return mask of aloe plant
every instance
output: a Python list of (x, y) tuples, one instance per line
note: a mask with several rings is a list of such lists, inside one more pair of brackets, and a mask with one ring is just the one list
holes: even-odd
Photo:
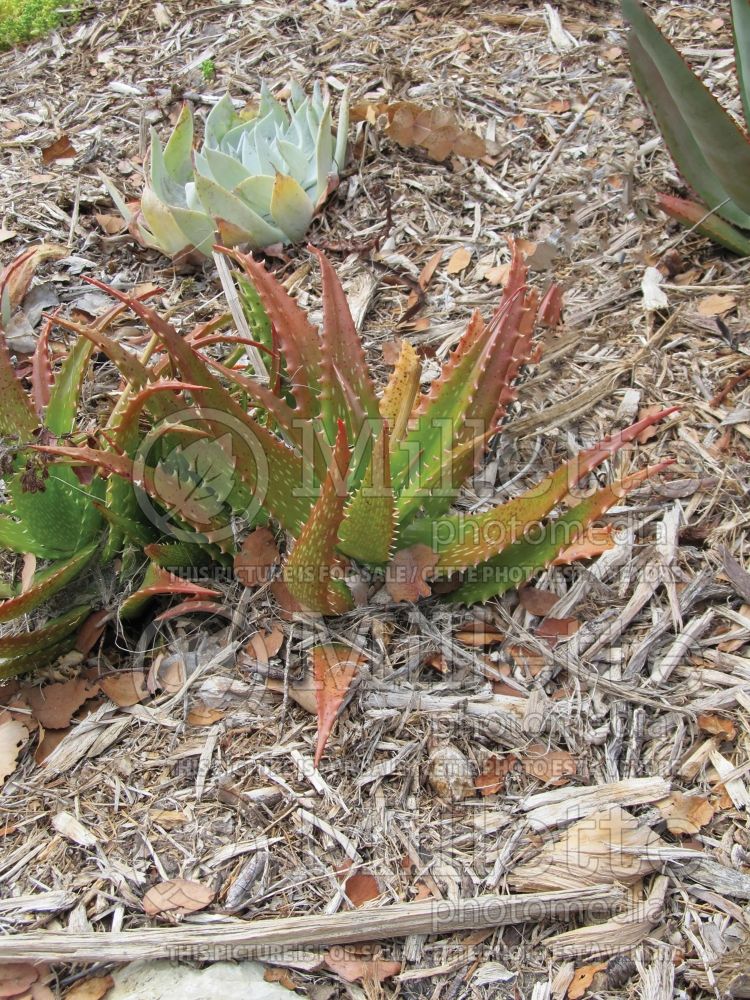
[[(589, 494), (555, 521), (548, 517), (579, 480), (671, 410), (652, 415), (577, 455), (524, 494), (479, 514), (450, 513), (461, 485), (477, 467), (514, 394), (513, 383), (531, 351), (539, 297), (526, 287), (526, 265), (515, 250), (503, 295), (488, 324), (476, 313), (427, 394), (420, 392), (421, 364), (415, 349), (405, 341), (398, 363), (382, 394), (377, 393), (343, 290), (329, 261), (316, 249), (322, 276), (323, 322), (320, 331), (268, 269), (248, 255), (222, 248), (242, 269), (263, 311), (258, 324), (271, 338), (250, 341), (266, 357), (267, 383), (243, 368), (236, 349), (242, 338), (200, 329), (185, 337), (147, 304), (114, 290), (110, 292), (148, 324), (160, 346), (147, 370), (122, 372), (135, 389), (105, 450), (90, 445), (41, 444), (38, 450), (130, 480), (144, 503), (169, 516), (178, 540), (159, 548), (162, 565), (189, 563), (194, 552), (231, 558), (238, 548), (238, 528), (272, 519), (293, 539), (281, 573), (289, 591), (302, 608), (324, 614), (341, 614), (354, 606), (346, 575), (358, 565), (382, 571), (399, 551), (429, 552), (434, 574), (458, 579), (451, 601), (486, 600), (520, 584), (543, 567), (629, 488), (669, 464), (665, 462)], [(131, 437), (145, 413), (153, 424), (148, 445), (133, 451)], [(123, 361), (113, 340), (81, 330), (119, 365)], [(196, 489), (183, 489), (193, 471)], [(191, 448), (203, 458), (186, 461)], [(230, 355), (218, 357), (223, 342)]]
[(163, 149), (156, 130), (151, 130), (150, 174), (141, 199), (139, 215), (134, 215), (112, 183), (105, 178), (112, 197), (138, 240), (172, 257), (183, 257), (195, 252), (209, 257), (216, 237), (229, 246), (244, 244), (256, 249), (299, 241), (308, 229), (315, 213), (336, 185), (346, 157), (349, 114), (347, 94), (342, 98), (336, 135), (333, 131), (331, 105), (316, 83), (311, 97), (307, 97), (298, 85), (292, 84), (287, 109), (262, 86), (258, 112), (248, 118), (236, 112), (230, 96), (223, 96), (206, 118), (204, 141), (199, 153), (193, 150), (194, 124), (190, 106), (184, 105), (170, 139)]
[(750, 119), (750, 0), (730, 0), (739, 88), (746, 128), (742, 129), (713, 96), (659, 29), (637, 0), (622, 0), (622, 11), (629, 28), (628, 41), (633, 78), (659, 129), (679, 170), (700, 201), (660, 195), (660, 206), (672, 217), (738, 254), (750, 255), (750, 145), (746, 126)]

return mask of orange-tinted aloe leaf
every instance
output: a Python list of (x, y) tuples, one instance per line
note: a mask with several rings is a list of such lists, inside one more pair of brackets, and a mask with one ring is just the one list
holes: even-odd
[(563, 549), (573, 544), (592, 522), (596, 520), (629, 491), (672, 464), (671, 459), (629, 475), (622, 480), (599, 490), (555, 520), (504, 549), (500, 554), (478, 566), (467, 575), (461, 587), (445, 597), (449, 602), (470, 604), (487, 601), (519, 586), (536, 573), (547, 567)]
[(0, 294), (12, 313), (23, 301), (39, 265), (47, 259), (61, 259), (69, 255), (68, 249), (54, 244), (43, 243), (23, 251), (13, 260), (6, 265), (0, 273)]
[(97, 546), (93, 542), (62, 563), (58, 563), (36, 575), (30, 588), (20, 595), (0, 603), (0, 622), (7, 622), (36, 608), (46, 600), (58, 592), (82, 572), (94, 556)]
[(750, 238), (730, 223), (724, 220), (701, 203), (664, 194), (657, 195), (659, 205), (668, 215), (685, 226), (692, 229), (715, 242), (742, 256), (750, 256)]
[(50, 319), (45, 319), (42, 325), (32, 361), (32, 372), (31, 376), (32, 390), (32, 397), (37, 416), (41, 418), (49, 400), (49, 396), (53, 381), (53, 374), (50, 360), (49, 347), (49, 335), (52, 324)]
[(148, 568), (141, 587), (122, 602), (119, 611), (120, 617), (124, 619), (135, 617), (151, 599), (161, 596), (185, 595), (196, 598), (213, 598), (222, 596), (219, 591), (204, 587), (178, 577), (166, 570), (151, 563)]
[(519, 539), (528, 526), (538, 522), (548, 515), (559, 501), (586, 475), (627, 443), (634, 440), (642, 431), (675, 411), (674, 407), (650, 415), (584, 451), (563, 465), (525, 493), (479, 515), (455, 515), (424, 523), (417, 521), (404, 531), (403, 540), (409, 545), (418, 540), (433, 545), (441, 551), (437, 567), (445, 573), (460, 571), (488, 560)]
[(318, 720), (318, 729), (314, 763), (317, 768), (322, 757), (334, 723), (352, 682), (360, 667), (367, 659), (353, 647), (340, 643), (315, 646), (310, 652)]
[(340, 420), (330, 467), (319, 496), (283, 570), (283, 578), (292, 596), (310, 611), (326, 614), (340, 614), (353, 608), (352, 596), (341, 576), (341, 561), (336, 552), (339, 531), (347, 498), (346, 487), (347, 472), (351, 456), (344, 424)]
[(27, 632), (0, 638), (0, 677), (3, 669), (2, 660), (43, 652), (46, 647), (53, 646), (74, 632), (90, 613), (91, 609), (89, 604), (74, 608), (32, 632)]
[(194, 599), (190, 599), (181, 602), (155, 617), (154, 621), (163, 622), (189, 614), (198, 613), (212, 615), (227, 616), (227, 608), (223, 605), (216, 602)]
[(16, 375), (4, 337), (0, 333), (0, 436), (25, 439), (29, 438), (39, 424), (32, 404)]
[(406, 432), (409, 418), (419, 391), (421, 372), (421, 363), (415, 348), (406, 340), (402, 340), (400, 351), (395, 369), (391, 374), (380, 401), (380, 414), (388, 423), (392, 445), (402, 440)]

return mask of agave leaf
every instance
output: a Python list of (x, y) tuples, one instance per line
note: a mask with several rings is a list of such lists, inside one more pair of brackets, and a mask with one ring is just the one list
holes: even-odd
[(470, 604), (487, 601), (519, 586), (537, 572), (549, 565), (562, 549), (575, 542), (592, 522), (596, 520), (629, 491), (671, 464), (671, 459), (642, 470), (599, 490), (546, 526), (535, 540), (522, 539), (512, 544), (499, 555), (476, 567), (465, 584), (445, 598), (450, 602)]
[(260, 214), (271, 214), (271, 203), (274, 187), (274, 177), (266, 175), (254, 175), (235, 186), (233, 193), (247, 203), (251, 209)]
[(750, 0), (731, 0), (731, 7), (736, 67), (746, 126), (750, 128)]
[(670, 216), (685, 226), (696, 231), (733, 252), (742, 256), (750, 256), (750, 238), (734, 226), (724, 220), (700, 203), (664, 194), (658, 194), (658, 205)]
[(284, 567), (283, 578), (291, 594), (298, 602), (311, 611), (326, 614), (341, 614), (354, 607), (350, 590), (341, 578), (341, 561), (336, 554), (339, 528), (344, 514), (346, 491), (342, 489), (350, 459), (350, 453), (344, 424), (340, 421), (330, 468), (319, 496)]
[(198, 568), (210, 565), (214, 562), (227, 563), (227, 557), (218, 550), (213, 550), (209, 547), (185, 542), (157, 542), (144, 545), (144, 552), (157, 566), (171, 570), (179, 569)]
[(207, 213), (213, 217), (225, 242), (227, 242), (224, 234), (227, 226), (231, 226), (231, 232), (238, 234), (234, 242), (250, 242), (255, 246), (260, 248), (284, 241), (284, 233), (267, 222), (245, 202), (206, 177), (197, 174), (195, 178), (196, 192)]
[(31, 654), (42, 653), (46, 647), (58, 643), (77, 629), (91, 612), (90, 604), (75, 607), (66, 613), (50, 621), (44, 626), (33, 631), (0, 638), (0, 676), (4, 668), (3, 660)]
[(170, 209), (175, 221), (187, 239), (188, 247), (193, 247), (201, 253), (210, 256), (215, 238), (215, 226), (213, 220), (204, 212), (191, 207), (185, 208), (174, 206)]
[(204, 155), (213, 179), (224, 188), (230, 190), (247, 181), (252, 179), (252, 175), (238, 159), (216, 149), (206, 148)]
[(58, 437), (71, 433), (74, 429), (80, 401), (80, 395), (86, 368), (93, 352), (93, 344), (85, 338), (79, 338), (65, 360), (52, 388), (45, 416), (45, 424), (52, 433)]
[(337, 131), (335, 143), (334, 157), (336, 172), (341, 173), (346, 163), (347, 146), (348, 142), (349, 116), (349, 88), (347, 86), (343, 93), (339, 109), (339, 114)]
[(582, 478), (648, 427), (674, 412), (674, 407), (648, 416), (586, 450), (561, 466), (539, 483), (523, 494), (480, 514), (447, 516), (433, 520), (427, 519), (417, 520), (404, 529), (399, 544), (405, 546), (421, 543), (430, 545), (440, 553), (437, 566), (446, 575), (484, 562), (518, 540), (527, 528), (547, 516), (557, 504)]
[(232, 100), (226, 93), (207, 116), (205, 126), (205, 143), (210, 148), (217, 147), (228, 131), (237, 124), (238, 118)]
[(287, 140), (281, 139), (277, 139), (277, 147), (287, 165), (290, 174), (303, 186), (308, 185), (311, 177), (311, 167), (309, 158), (302, 149)]
[(346, 508), (339, 532), (338, 550), (362, 562), (377, 565), (387, 563), (391, 555), (396, 527), (394, 497), (390, 479), (389, 442), (388, 426), (384, 423), (382, 429), (372, 447), (369, 467), (359, 487)]
[(4, 337), (0, 334), (0, 436), (8, 438), (28, 439), (37, 427), (38, 423), (34, 408), (16, 375)]
[(170, 174), (166, 164), (162, 147), (156, 130), (152, 127), (150, 131), (151, 144), (150, 153), (149, 185), (161, 201), (168, 205), (184, 206), (186, 202), (186, 192), (184, 184), (176, 182)]
[(750, 228), (750, 144), (747, 137), (688, 66), (681, 56), (656, 26), (637, 0), (622, 0), (623, 13), (631, 28), (629, 42), (633, 74), (638, 88), (645, 97), (676, 163), (688, 182), (705, 202), (730, 221), (744, 228)]
[[(168, 255), (173, 256), (184, 251), (189, 242), (185, 233), (176, 220), (173, 208), (159, 197), (156, 192), (149, 187), (145, 187), (141, 199), (141, 212), (146, 223), (157, 244)], [(214, 228), (211, 227), (211, 236)]]
[(116, 207), (127, 224), (129, 225), (134, 222), (135, 218), (134, 214), (130, 209), (123, 195), (111, 179), (101, 171), (99, 171), (99, 176)]
[(96, 543), (92, 543), (82, 549), (69, 559), (61, 563), (57, 563), (36, 574), (29, 589), (15, 597), (0, 603), (0, 623), (8, 622), (35, 609), (62, 589), (82, 572), (91, 561), (97, 549)]
[[(315, 198), (316, 202), (327, 191), (329, 177), (333, 172), (333, 153), (331, 131), (331, 112), (330, 103), (326, 102), (326, 104), (317, 127), (316, 144), (316, 161), (317, 183)], [(314, 113), (311, 105), (309, 113)]]
[(400, 351), (396, 366), (391, 374), (380, 401), (380, 412), (391, 430), (390, 435), (392, 444), (400, 442), (406, 433), (409, 418), (419, 391), (421, 375), (421, 363), (415, 348), (406, 340), (402, 340)]
[(198, 598), (209, 598), (221, 596), (220, 592), (197, 585), (187, 580), (183, 580), (160, 567), (152, 563), (148, 567), (141, 587), (125, 599), (119, 607), (119, 617), (124, 620), (136, 617), (142, 612), (146, 604), (156, 597), (161, 596), (170, 596), (180, 594)]
[(297, 180), (287, 174), (277, 173), (274, 182), (270, 207), (270, 213), (276, 224), (291, 243), (300, 240), (308, 229), (314, 213), (314, 205)]
[(184, 103), (182, 107), (176, 124), (164, 150), (163, 160), (167, 173), (175, 183), (183, 186), (192, 178), (193, 122), (192, 114), (188, 104)]

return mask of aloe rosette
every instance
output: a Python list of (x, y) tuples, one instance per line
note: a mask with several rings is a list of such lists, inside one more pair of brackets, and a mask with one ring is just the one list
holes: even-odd
[(195, 251), (208, 257), (217, 238), (228, 246), (243, 244), (257, 250), (301, 240), (315, 215), (337, 183), (346, 158), (349, 115), (347, 93), (341, 99), (337, 129), (333, 129), (330, 97), (323, 97), (318, 83), (309, 97), (294, 83), (286, 107), (275, 99), (263, 84), (257, 112), (249, 118), (237, 113), (228, 94), (213, 107), (205, 122), (204, 141), (199, 151), (194, 150), (194, 121), (189, 105), (184, 105), (168, 143), (163, 148), (155, 128), (151, 130), (150, 170), (137, 215), (132, 214), (119, 191), (105, 178), (117, 206), (140, 241), (172, 257), (184, 257)]
[[(148, 367), (123, 372), (133, 391), (106, 448), (57, 444), (40, 446), (44, 452), (129, 480), (144, 501), (169, 514), (178, 537), (147, 548), (162, 567), (190, 565), (207, 557), (231, 559), (238, 548), (237, 519), (245, 527), (272, 521), (286, 534), (289, 546), (281, 574), (290, 594), (304, 610), (337, 615), (354, 607), (348, 577), (360, 566), (385, 574), (397, 554), (430, 551), (433, 574), (456, 582), (450, 601), (485, 601), (519, 585), (545, 566), (631, 488), (669, 464), (663, 462), (587, 493), (556, 519), (553, 512), (592, 471), (672, 410), (651, 415), (580, 453), (523, 494), (476, 514), (451, 511), (461, 486), (478, 467), (515, 394), (514, 382), (531, 353), (539, 301), (526, 284), (527, 268), (516, 250), (499, 304), (487, 323), (476, 312), (427, 393), (421, 392), (422, 366), (415, 348), (404, 340), (398, 362), (382, 394), (372, 379), (344, 292), (329, 261), (315, 249), (322, 275), (323, 318), (320, 330), (271, 272), (249, 255), (224, 249), (239, 265), (252, 292), (259, 339), (250, 341), (266, 358), (268, 381), (258, 380), (237, 349), (248, 341), (221, 331), (199, 330), (184, 336), (147, 304), (118, 291), (109, 290), (151, 327), (159, 347)], [(153, 448), (133, 448), (134, 434), (145, 416), (152, 425)], [(117, 364), (123, 363), (114, 343), (98, 334), (95, 342)]]
[(744, 130), (727, 112), (694, 73), (646, 12), (638, 0), (622, 0), (623, 15), (629, 28), (628, 42), (633, 78), (658, 127), (678, 169), (700, 200), (685, 199), (665, 194), (659, 196), (659, 204), (670, 216), (738, 254), (750, 255), (750, 145), (747, 128), (750, 117), (750, 0), (730, 0), (737, 74), (745, 125)]

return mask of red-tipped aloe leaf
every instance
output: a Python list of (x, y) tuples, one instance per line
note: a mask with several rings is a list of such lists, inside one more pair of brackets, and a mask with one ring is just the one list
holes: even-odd
[(0, 638), (0, 677), (2, 674), (2, 660), (44, 651), (46, 647), (54, 645), (72, 633), (84, 621), (91, 611), (91, 606), (87, 604), (74, 608), (66, 613), (50, 621), (44, 626), (34, 631)]
[(310, 651), (318, 724), (318, 728), (314, 761), (315, 768), (320, 763), (329, 737), (339, 712), (353, 681), (365, 659), (357, 650), (342, 643), (334, 643), (317, 646)]
[(443, 573), (457, 572), (485, 562), (519, 539), (527, 527), (546, 517), (555, 506), (582, 478), (648, 427), (674, 412), (675, 407), (648, 416), (581, 453), (555, 471), (525, 493), (479, 515), (456, 515), (433, 520), (418, 520), (403, 531), (400, 543), (405, 545), (420, 542), (431, 545), (440, 552), (438, 567)]
[(689, 67), (682, 57), (656, 26), (637, 0), (622, 0), (623, 13), (631, 28), (629, 43), (633, 76), (657, 121), (660, 130), (679, 168), (688, 182), (705, 202), (730, 221), (744, 228), (750, 228), (750, 144), (746, 136)]
[(284, 566), (283, 578), (292, 596), (310, 611), (326, 614), (341, 614), (353, 607), (352, 596), (344, 581), (340, 579), (341, 561), (336, 553), (339, 531), (347, 498), (345, 486), (350, 457), (344, 423), (340, 421), (330, 467), (321, 492), (297, 541)]
[(445, 597), (449, 602), (471, 604), (489, 600), (517, 587), (550, 564), (560, 551), (573, 544), (585, 531), (588, 525), (599, 518), (615, 503), (633, 488), (672, 464), (672, 460), (667, 460), (626, 477), (622, 480), (599, 490), (555, 520), (534, 533), (534, 537), (516, 541), (499, 555), (476, 567), (462, 586)]
[(28, 439), (39, 424), (31, 402), (16, 375), (4, 337), (0, 333), (0, 437), (18, 437), (23, 440)]
[(52, 325), (51, 320), (45, 319), (42, 325), (32, 361), (32, 372), (31, 376), (32, 392), (32, 398), (35, 410), (40, 420), (49, 401), (50, 392), (53, 382), (53, 375), (49, 351), (49, 335)]
[(69, 559), (61, 563), (57, 563), (36, 575), (29, 589), (15, 597), (0, 603), (0, 622), (4, 623), (33, 610), (62, 589), (82, 572), (92, 559), (97, 549), (96, 543), (92, 543)]
[(227, 609), (224, 605), (209, 601), (203, 601), (194, 599), (181, 602), (155, 617), (154, 621), (159, 622), (165, 622), (184, 615), (197, 613), (222, 616), (227, 617)]
[(658, 194), (658, 205), (670, 216), (682, 224), (743, 257), (750, 255), (750, 239), (737, 228), (700, 203), (664, 194)]
[(394, 540), (395, 524), (395, 506), (390, 474), (388, 426), (384, 422), (382, 430), (373, 444), (369, 466), (361, 483), (347, 507), (339, 531), (339, 550), (357, 560), (370, 564), (384, 564), (389, 560)]
[(220, 592), (206, 587), (202, 587), (187, 580), (183, 580), (164, 569), (152, 563), (148, 567), (141, 587), (123, 601), (119, 609), (120, 618), (125, 619), (137, 616), (149, 601), (156, 597), (162, 596), (185, 595), (196, 598), (213, 598), (221, 596)]

